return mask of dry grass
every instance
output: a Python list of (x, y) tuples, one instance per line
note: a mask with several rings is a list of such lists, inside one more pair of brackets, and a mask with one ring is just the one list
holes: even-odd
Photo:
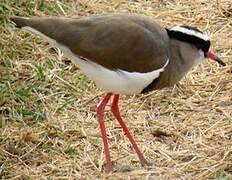
[[(38, 0), (32, 1), (26, 0), (18, 1), (1, 0), (0, 5), (0, 110), (1, 133), (0, 140), (0, 178), (6, 179), (131, 179), (232, 179), (232, 83), (232, 9), (231, 0), (194, 0), (146, 0), (127, 1), (123, 0), (82, 0), (78, 1)], [(94, 14), (108, 13), (121, 12), (144, 14), (151, 17), (168, 27), (178, 24), (187, 24), (198, 27), (208, 33), (212, 40), (213, 48), (223, 60), (227, 63), (227, 67), (221, 67), (214, 63), (206, 61), (191, 72), (176, 87), (159, 91), (155, 91), (147, 95), (123, 96), (120, 105), (123, 116), (145, 154), (155, 164), (148, 169), (140, 167), (136, 155), (132, 152), (131, 147), (118, 125), (110, 113), (106, 113), (106, 117), (110, 147), (114, 163), (114, 167), (119, 169), (116, 173), (107, 174), (103, 171), (104, 163), (100, 133), (94, 110), (101, 97), (103, 92), (95, 88), (94, 84), (79, 72), (78, 67), (74, 66), (55, 49), (38, 37), (15, 29), (8, 19), (11, 14), (44, 16), (51, 15), (84, 16)]]

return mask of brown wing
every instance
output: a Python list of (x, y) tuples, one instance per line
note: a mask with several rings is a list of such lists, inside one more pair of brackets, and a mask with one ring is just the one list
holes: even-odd
[(19, 26), (30, 26), (36, 29), (60, 43), (68, 47), (75, 54), (111, 69), (120, 69), (132, 72), (149, 72), (162, 67), (166, 63), (169, 43), (167, 34), (164, 28), (160, 27), (159, 25), (145, 17), (128, 15), (106, 15), (104, 16), (98, 16), (86, 17), (78, 19), (66, 18), (34, 18), (20, 23), (13, 19)]

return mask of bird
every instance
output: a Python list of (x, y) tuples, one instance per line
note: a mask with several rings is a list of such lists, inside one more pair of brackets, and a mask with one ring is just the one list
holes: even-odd
[(14, 16), (10, 18), (17, 28), (29, 31), (38, 35), (59, 49), (78, 66), (83, 73), (96, 84), (96, 86), (106, 92), (105, 96), (97, 106), (96, 113), (100, 128), (102, 139), (107, 172), (112, 172), (113, 168), (109, 148), (104, 118), (104, 111), (107, 104), (112, 96), (111, 112), (119, 123), (137, 155), (142, 166), (147, 166), (150, 164), (144, 156), (120, 114), (118, 104), (120, 95), (124, 94), (128, 95), (141, 94), (175, 85), (179, 81), (194, 67), (200, 63), (206, 58), (213, 60), (224, 66), (226, 65), (214, 52), (210, 50), (211, 42), (208, 36), (197, 28), (185, 25), (177, 25), (170, 28), (163, 27), (149, 17), (136, 14), (107, 14), (103, 15), (95, 15), (83, 17), (28, 17)]

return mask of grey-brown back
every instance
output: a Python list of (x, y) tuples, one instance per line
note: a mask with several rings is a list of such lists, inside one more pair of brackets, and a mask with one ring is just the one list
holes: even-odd
[(27, 26), (32, 27), (60, 43), (68, 47), (73, 53), (110, 69), (121, 69), (130, 72), (149, 72), (163, 67), (166, 62), (169, 49), (168, 45), (169, 41), (166, 30), (148, 18), (135, 15), (106, 15), (104, 16), (96, 16), (80, 18), (32, 18), (28, 19), (12, 18), (13, 21), (19, 26)]

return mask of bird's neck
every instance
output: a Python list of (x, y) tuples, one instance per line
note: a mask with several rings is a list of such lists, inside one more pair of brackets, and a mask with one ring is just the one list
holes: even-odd
[(194, 45), (181, 41), (173, 39), (171, 39), (170, 42), (170, 56), (171, 62), (173, 65), (169, 67), (169, 68), (173, 75), (174, 74), (178, 74), (180, 77), (181, 78), (190, 70), (197, 65), (203, 61), (204, 57), (204, 53), (200, 50), (197, 49)]
[(199, 52), (194, 46), (185, 42), (179, 41), (175, 39), (170, 39), (170, 51), (169, 53), (170, 57), (170, 61), (168, 65), (154, 84), (154, 85), (152, 89), (160, 89), (166, 87), (173, 86), (187, 74), (187, 72), (202, 61), (204, 57), (204, 55)]
[(196, 48), (194, 45), (184, 42), (173, 39), (171, 39), (170, 42), (170, 53), (172, 66), (169, 67), (169, 71), (171, 71), (172, 76), (176, 77), (174, 79), (173, 77), (172, 84), (174, 84), (178, 81), (185, 75), (194, 67), (203, 61), (204, 57), (204, 53)]

